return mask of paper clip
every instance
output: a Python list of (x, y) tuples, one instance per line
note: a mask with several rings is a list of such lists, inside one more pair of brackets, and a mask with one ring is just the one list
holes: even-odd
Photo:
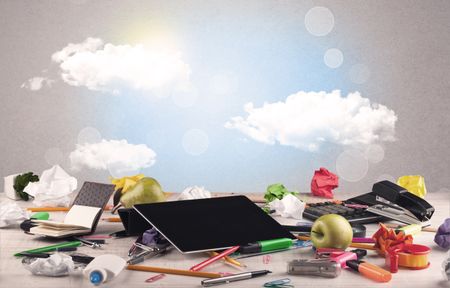
[(268, 282), (263, 285), (265, 287), (270, 287), (274, 288), (279, 287), (295, 287), (292, 285), (288, 284), (291, 280), (288, 278), (284, 278), (282, 279), (276, 280)]
[(165, 274), (161, 273), (163, 274), (159, 274), (151, 277), (144, 281), (147, 283), (151, 283), (156, 282), (156, 281), (161, 279), (165, 277)]
[(269, 264), (271, 259), (271, 256), (269, 255), (264, 255), (262, 259), (264, 264)]

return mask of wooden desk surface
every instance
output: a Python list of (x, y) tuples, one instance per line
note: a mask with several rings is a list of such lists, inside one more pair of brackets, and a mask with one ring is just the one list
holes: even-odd
[[(433, 241), (434, 233), (424, 232), (414, 237), (414, 243), (428, 245), (432, 250), (429, 256), (431, 264), (429, 268), (424, 270), (409, 270), (401, 268), (389, 283), (376, 283), (352, 271), (343, 271), (338, 278), (332, 279), (286, 275), (286, 262), (300, 258), (311, 258), (313, 254), (310, 248), (298, 249), (287, 252), (271, 254), (269, 263), (264, 265), (262, 256), (253, 257), (239, 260), (248, 266), (246, 270), (227, 265), (220, 261), (209, 266), (203, 271), (237, 273), (247, 271), (267, 269), (274, 272), (263, 277), (222, 285), (217, 287), (262, 287), (265, 282), (283, 278), (290, 278), (292, 284), (296, 287), (388, 287), (450, 287), (450, 282), (444, 281), (441, 270), (442, 262), (448, 257), (446, 252), (439, 248)], [(43, 238), (24, 234), (18, 227), (0, 228), (0, 287), (92, 287), (88, 280), (79, 275), (73, 275), (57, 278), (38, 276), (33, 275), (23, 267), (20, 260), (12, 255), (16, 252), (47, 245), (52, 242)], [(148, 278), (158, 274), (154, 273), (125, 270), (111, 282), (105, 284), (104, 287), (200, 287), (201, 278), (171, 275), (152, 283), (143, 282)], [(165, 256), (146, 260), (142, 265), (187, 269), (207, 258), (207, 254), (183, 255), (174, 249)], [(79, 247), (79, 252), (94, 256), (105, 254), (115, 254), (127, 259), (127, 253), (135, 237), (119, 239), (107, 239), (107, 243), (100, 249), (92, 249), (88, 247)], [(439, 226), (446, 218), (450, 217), (450, 195), (442, 193), (431, 193), (427, 195), (427, 200), (435, 207), (436, 211), (431, 221), (432, 226)], [(98, 226), (96, 234), (106, 234), (123, 229), (122, 224), (101, 221)], [(377, 265), (384, 266), (384, 259), (379, 257), (374, 252), (369, 252), (366, 260)], [(367, 226), (369, 236), (379, 228), (375, 223)], [(284, 224), (292, 224), (298, 222), (293, 219), (285, 219), (275, 218)], [(64, 212), (52, 212), (51, 217), (58, 220), (64, 216)], [(30, 207), (33, 203), (20, 201), (16, 202), (23, 207)], [(355, 195), (345, 195), (339, 194), (339, 199), (346, 199)], [(312, 201), (311, 197), (303, 195), (302, 199)], [(4, 200), (5, 196), (1, 193), (0, 200)], [(103, 216), (108, 217), (110, 212), (105, 212)]]

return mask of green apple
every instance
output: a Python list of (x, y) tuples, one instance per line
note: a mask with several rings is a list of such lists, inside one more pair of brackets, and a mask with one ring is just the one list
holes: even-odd
[(319, 248), (332, 248), (345, 249), (351, 244), (353, 235), (353, 231), (351, 226), (347, 220), (343, 217), (339, 215), (335, 214), (329, 214), (319, 217), (313, 224), (311, 230), (311, 240), (314, 247)]
[(158, 181), (153, 178), (149, 177), (144, 177), (138, 181), (132, 188), (121, 196), (120, 202), (125, 208), (129, 208), (136, 204), (152, 203), (157, 202), (162, 202), (166, 200), (166, 198)]

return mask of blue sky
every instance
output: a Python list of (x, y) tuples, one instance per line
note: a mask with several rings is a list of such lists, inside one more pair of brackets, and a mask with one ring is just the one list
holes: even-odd
[[(344, 31), (339, 25), (339, 15), (334, 15), (334, 24), (326, 35), (318, 36), (308, 32), (305, 26), (305, 12), (309, 9), (294, 9), (290, 6), (264, 4), (256, 4), (249, 9), (238, 5), (204, 6), (187, 11), (169, 4), (161, 11), (145, 10), (118, 27), (101, 33), (94, 31), (85, 38), (93, 37), (111, 45), (142, 45), (146, 48), (166, 49), (179, 53), (179, 58), (190, 68), (189, 83), (196, 96), (196, 102), (190, 107), (180, 107), (174, 100), (176, 89), (169, 85), (161, 91), (134, 89), (123, 87), (118, 95), (108, 92), (87, 88), (82, 84), (58, 83), (49, 85), (70, 85), (90, 100), (86, 105), (95, 105), (96, 119), (91, 126), (99, 131), (103, 139), (124, 139), (131, 144), (145, 144), (156, 153), (156, 164), (140, 170), (147, 175), (155, 177), (163, 183), (170, 183), (167, 189), (177, 191), (191, 185), (202, 185), (214, 191), (261, 191), (270, 184), (280, 182), (294, 189), (307, 190), (314, 170), (322, 166), (334, 171), (336, 167), (336, 157), (346, 148), (340, 143), (324, 142), (316, 151), (310, 151), (277, 142), (270, 144), (264, 143), (236, 129), (225, 129), (225, 123), (237, 116), (246, 117), (244, 106), (251, 102), (256, 109), (267, 103), (284, 102), (288, 96), (300, 91), (311, 92), (341, 90), (343, 100), (349, 92), (364, 91), (363, 83), (353, 83), (349, 76), (350, 68), (361, 61), (359, 53), (349, 49), (351, 40), (337, 37)], [(343, 64), (336, 68), (330, 68), (324, 62), (324, 53), (331, 48), (339, 48), (344, 56)], [(194, 153), (183, 145), (183, 138), (192, 129), (208, 140), (187, 139), (192, 150), (201, 149), (200, 153)], [(82, 43), (86, 39), (73, 39), (72, 43)]]

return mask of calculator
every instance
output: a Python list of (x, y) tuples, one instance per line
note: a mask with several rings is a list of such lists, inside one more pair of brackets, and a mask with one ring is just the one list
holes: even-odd
[(303, 213), (303, 217), (310, 220), (315, 220), (323, 215), (330, 214), (337, 214), (342, 216), (348, 220), (351, 225), (373, 223), (382, 222), (385, 218), (382, 216), (374, 214), (370, 212), (366, 211), (367, 205), (363, 205), (349, 200), (345, 201), (331, 201), (320, 203), (313, 203), (307, 204)]

